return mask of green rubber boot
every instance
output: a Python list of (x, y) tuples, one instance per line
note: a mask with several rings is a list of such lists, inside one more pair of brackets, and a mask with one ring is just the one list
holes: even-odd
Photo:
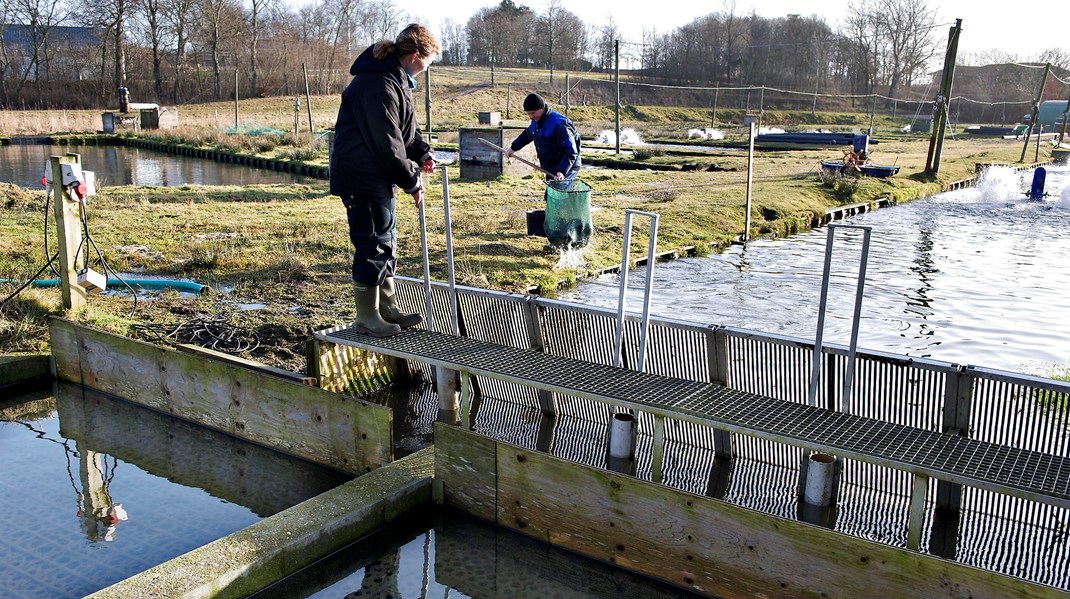
[(383, 284), (379, 287), (380, 301), (380, 311), (382, 318), (386, 321), (397, 325), (404, 329), (412, 328), (419, 325), (424, 321), (420, 314), (403, 312), (398, 305), (393, 277), (385, 277)]
[(357, 332), (379, 338), (392, 336), (401, 332), (401, 326), (385, 321), (380, 313), (380, 286), (367, 286), (354, 283), (356, 314), (356, 319), (353, 325)]

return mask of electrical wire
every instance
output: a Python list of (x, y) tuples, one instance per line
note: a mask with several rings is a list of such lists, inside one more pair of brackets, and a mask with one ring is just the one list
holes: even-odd
[(49, 268), (58, 257), (59, 256), (58, 251), (43, 267), (21, 286), (15, 291), (9, 295), (0, 302), (0, 307), (1, 307), (11, 300), (38, 279), (39, 276), (43, 273), (45, 269)]

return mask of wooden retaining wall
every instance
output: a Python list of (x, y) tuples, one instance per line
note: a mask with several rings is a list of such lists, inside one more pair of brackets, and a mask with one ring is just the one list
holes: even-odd
[(50, 336), (57, 377), (123, 398), (147, 407), (222, 432), (349, 473), (362, 474), (392, 461), (392, 411), (385, 407), (207, 358), (84, 327), (63, 319), (53, 318), (50, 324)]
[(810, 597), (850, 599), (866, 596), (936, 598), (1051, 598), (1067, 596), (1058, 590), (949, 561), (844, 535), (801, 522), (773, 517), (707, 497), (691, 494), (507, 444), (439, 423), (435, 429), (435, 499), (502, 526), (564, 548), (709, 596), (779, 599)]

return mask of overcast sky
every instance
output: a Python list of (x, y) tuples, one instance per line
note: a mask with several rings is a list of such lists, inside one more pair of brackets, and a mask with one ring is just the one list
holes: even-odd
[[(1064, 17), (1070, 13), (1065, 3), (1054, 0), (1043, 0), (1022, 4), (996, 4), (979, 0), (942, 0), (929, 2), (930, 6), (937, 6), (937, 36), (942, 47), (946, 43), (947, 33), (957, 17), (963, 20), (963, 30), (959, 46), (959, 55), (996, 49), (1016, 54), (1023, 60), (1034, 59), (1045, 50), (1058, 47), (1070, 54), (1070, 38)], [(626, 40), (640, 42), (644, 29), (655, 29), (659, 34), (666, 33), (699, 17), (714, 12), (724, 11), (726, 4), (717, 0), (658, 0), (651, 4), (629, 0), (563, 0), (563, 6), (587, 24), (598, 26), (606, 23), (611, 15)], [(797, 0), (738, 0), (735, 5), (736, 14), (746, 15), (753, 11), (763, 17), (779, 17), (794, 13), (806, 16), (817, 14), (835, 29), (848, 8), (848, 2), (801, 2)], [(444, 19), (451, 19), (463, 25), (479, 8), (498, 5), (501, 0), (440, 0), (434, 1), (394, 0), (416, 21), (436, 28)], [(516, 4), (530, 7), (537, 13), (545, 10), (548, 0), (513, 0)], [(1033, 15), (1032, 23), (1025, 22), (1024, 15)]]

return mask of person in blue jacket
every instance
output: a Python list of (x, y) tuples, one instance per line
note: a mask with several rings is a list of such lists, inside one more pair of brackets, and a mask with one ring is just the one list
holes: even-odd
[(518, 151), (530, 143), (534, 142), (540, 166), (551, 174), (547, 174), (547, 180), (562, 181), (571, 180), (577, 177), (581, 165), (579, 136), (572, 122), (565, 116), (551, 109), (539, 94), (531, 93), (525, 98), (523, 108), (532, 123), (512, 142), (510, 147), (505, 153), (506, 157), (512, 157)]
[(333, 151), (330, 162), (330, 193), (340, 197), (346, 209), (351, 241), (354, 249), (352, 271), (356, 309), (355, 330), (378, 338), (393, 335), (422, 321), (421, 315), (402, 312), (397, 301), (393, 278), (396, 268), (396, 188), (411, 196), (418, 207), (424, 198), (420, 172), (433, 172), (435, 166), (430, 145), (424, 140), (417, 124), (412, 91), (416, 86), (416, 77), (428, 68), (441, 47), (429, 30), (418, 24), (409, 24), (394, 41), (382, 40), (364, 50), (351, 67), (352, 80), (343, 93), (336, 124)]

